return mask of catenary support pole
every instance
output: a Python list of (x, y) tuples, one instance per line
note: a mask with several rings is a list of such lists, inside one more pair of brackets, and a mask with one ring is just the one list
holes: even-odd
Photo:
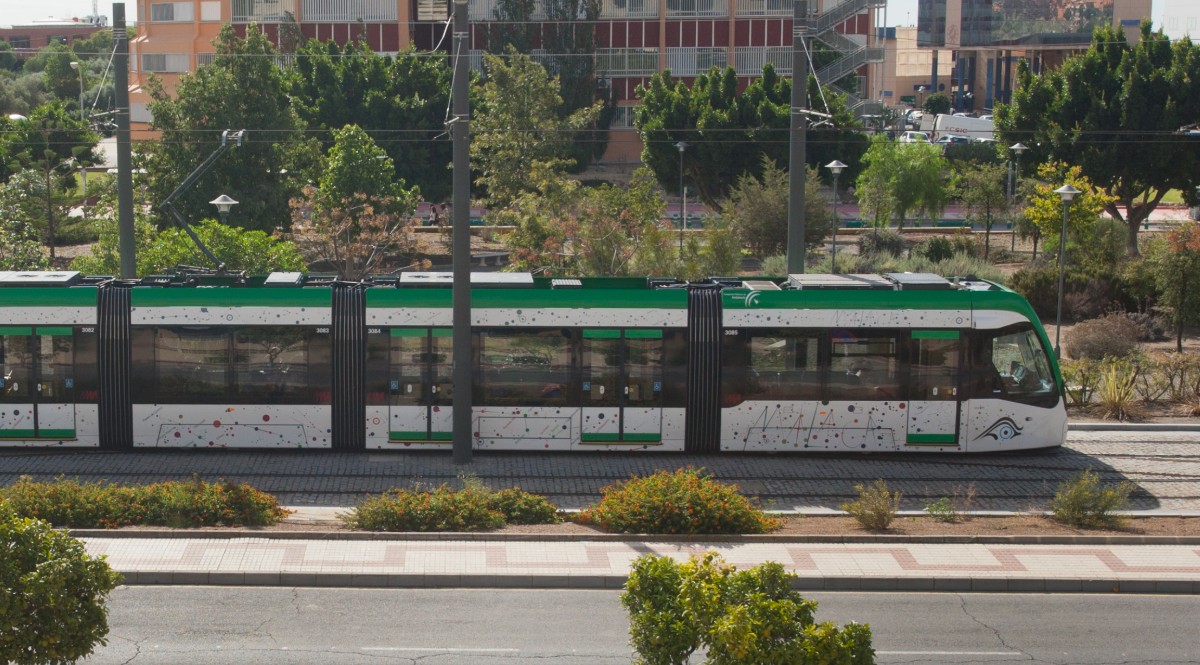
[(792, 62), (793, 66), (789, 134), (789, 167), (790, 171), (787, 252), (787, 270), (789, 274), (805, 273), (806, 253), (805, 185), (806, 181), (806, 141), (807, 119), (804, 113), (807, 109), (807, 95), (808, 63), (806, 48), (808, 12), (808, 0), (794, 0)]
[(470, 237), (469, 84), (468, 63), (469, 47), (468, 0), (453, 0), (453, 83), (452, 87), (453, 107), (452, 127), (453, 153), (452, 195), (453, 199), (453, 246), (452, 250), (453, 272), (452, 304), (453, 320), (453, 414), (452, 419), (453, 459), (455, 464), (469, 464), (472, 460), (472, 359), (470, 271)]
[(120, 267), (120, 277), (125, 280), (136, 277), (136, 250), (134, 232), (129, 90), (128, 79), (128, 42), (126, 32), (125, 3), (113, 3), (113, 35), (115, 50), (114, 65), (114, 79), (117, 131), (116, 141), (117, 155), (118, 227)]

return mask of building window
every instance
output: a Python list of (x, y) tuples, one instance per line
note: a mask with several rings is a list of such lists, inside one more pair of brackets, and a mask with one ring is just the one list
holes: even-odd
[(231, 13), (233, 23), (279, 23), (289, 19), (296, 20), (296, 5), (294, 0), (232, 0)]
[(31, 48), (31, 41), (29, 36), (12, 36), (8, 38), (8, 42), (11, 47), (15, 49), (27, 49)]
[(221, 2), (218, 0), (207, 0), (201, 3), (201, 20), (207, 22), (216, 22), (221, 20)]
[(188, 71), (188, 54), (167, 54), (157, 53), (155, 54), (143, 54), (141, 59), (142, 71), (148, 72), (169, 73), (182, 73)]
[(194, 17), (193, 6), (191, 2), (175, 2), (173, 3), (155, 3), (150, 5), (151, 13), (151, 21), (156, 22), (183, 22), (192, 21)]

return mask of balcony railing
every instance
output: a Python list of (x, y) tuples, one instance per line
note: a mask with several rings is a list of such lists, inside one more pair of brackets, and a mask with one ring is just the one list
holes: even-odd
[(736, 0), (735, 8), (737, 16), (741, 17), (764, 16), (781, 16), (790, 17), (793, 13), (793, 0)]
[(778, 47), (735, 47), (735, 53), (736, 71), (739, 76), (760, 76), (765, 64), (771, 64), (778, 75), (792, 75), (791, 47), (787, 46)]
[(729, 15), (728, 0), (667, 0), (667, 18), (692, 17), (720, 17)]
[(658, 48), (599, 48), (596, 55), (596, 72), (611, 76), (648, 76), (658, 72)]
[(600, 13), (600, 19), (652, 18), (656, 18), (659, 14), (659, 4), (657, 0), (601, 0)]
[(393, 0), (302, 0), (302, 19), (306, 22), (332, 22), (336, 23), (365, 22), (389, 22), (397, 20), (397, 3)]
[(278, 23), (283, 22), (288, 14), (296, 18), (296, 0), (232, 0), (232, 23)]
[(713, 67), (724, 67), (727, 62), (727, 50), (723, 47), (670, 47), (666, 49), (668, 66), (673, 76), (694, 76), (706, 72)]

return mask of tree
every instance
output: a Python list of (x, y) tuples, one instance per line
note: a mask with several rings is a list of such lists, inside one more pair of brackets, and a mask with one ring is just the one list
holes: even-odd
[(418, 186), (427, 200), (437, 202), (450, 197), (452, 145), (445, 127), (452, 73), (448, 59), (438, 54), (420, 54), (410, 50), (391, 58), (375, 54), (364, 42), (352, 42), (340, 47), (332, 42), (310, 41), (299, 46), (297, 56), (287, 71), (286, 87), (300, 117), (313, 129), (330, 130), (323, 137), (323, 150), (333, 145), (332, 130), (353, 124), (362, 128), (390, 157), (394, 166), (394, 179)]
[(1158, 240), (1151, 243), (1148, 253), (1159, 291), (1158, 303), (1169, 310), (1171, 320), (1175, 327), (1177, 352), (1182, 353), (1183, 332), (1186, 325), (1200, 322), (1200, 225), (1192, 222), (1171, 230), (1164, 241)]
[(0, 137), (0, 155), (7, 154), (7, 162), (0, 162), (0, 180), (5, 179), (18, 170), (32, 168), (44, 169), (48, 167), (57, 169), (70, 159), (83, 164), (93, 164), (100, 159), (95, 149), (100, 139), (88, 126), (78, 118), (78, 113), (63, 101), (51, 101), (28, 112), (28, 116), (25, 120), (7, 121), (2, 126), (7, 130)]
[[(691, 88), (673, 78), (669, 70), (656, 74), (636, 91), (641, 102), (635, 113), (635, 123), (643, 143), (642, 159), (666, 191), (679, 194), (681, 160), (676, 144), (681, 141), (688, 143), (682, 162), (687, 186), (696, 188), (703, 202), (715, 208), (744, 173), (759, 175), (764, 155), (778, 164), (787, 164), (791, 80), (778, 76), (770, 65), (763, 68), (762, 76), (740, 92), (736, 70), (715, 68), (696, 77)], [(818, 166), (838, 158), (851, 166), (846, 177), (853, 177), (868, 143), (843, 96), (822, 88), (810, 77), (809, 94), (814, 110), (832, 115), (830, 123), (810, 127), (806, 134), (808, 166)]]
[(105, 645), (108, 631), (106, 597), (120, 582), (121, 577), (110, 568), (103, 558), (88, 555), (82, 542), (40, 520), (19, 517), (4, 503), (0, 501), (0, 550), (5, 565), (0, 565), (0, 589), (5, 590), (0, 602), (0, 661), (23, 665), (43, 663), (71, 663), (92, 653), (97, 645)]
[(950, 113), (952, 109), (952, 104), (949, 96), (943, 92), (935, 92), (927, 97), (922, 105), (922, 111), (927, 114), (933, 116)]
[(416, 240), (408, 238), (420, 192), (394, 179), (395, 170), (389, 156), (357, 125), (349, 125), (334, 132), (335, 142), (324, 161), (318, 187), (305, 189), (304, 198), (292, 200), (293, 222), (293, 237), (310, 261), (330, 264), (337, 269), (340, 278), (356, 280), (366, 277), (395, 252), (405, 255), (415, 254)]
[(967, 212), (967, 220), (973, 223), (983, 223), (985, 230), (985, 242), (984, 259), (988, 259), (990, 252), (990, 234), (996, 220), (1007, 212), (1006, 170), (1004, 164), (980, 164), (973, 162), (965, 162), (965, 166), (959, 170), (955, 180), (955, 188)]
[(0, 192), (0, 201), (15, 220), (31, 229), (35, 229), (41, 243), (49, 248), (50, 258), (54, 258), (59, 231), (66, 221), (73, 199), (67, 195), (64, 177), (52, 167), (44, 169), (27, 169), (14, 174)]
[(1126, 224), (1125, 250), (1131, 256), (1138, 255), (1137, 231), (1170, 189), (1191, 189), (1196, 183), (1196, 174), (1200, 169), (1200, 151), (1190, 142), (1167, 139), (1200, 116), (1200, 49), (1186, 39), (1173, 42), (1143, 23), (1137, 44), (1130, 46), (1120, 28), (1106, 26), (1096, 29), (1090, 48), (1081, 55), (1068, 58), (1061, 68), (1034, 77), (1023, 61), (1016, 72), (1017, 87), (1011, 105), (998, 105), (995, 122), (1004, 144), (1020, 141), (1032, 147), (1020, 164), (1031, 165), (1054, 161), (1080, 165), (1083, 174), (1110, 198), (1105, 208), (1109, 216)]
[(895, 143), (877, 134), (863, 159), (865, 167), (856, 182), (856, 190), (862, 206), (875, 221), (877, 226), (886, 225), (892, 212), (898, 217), (899, 226), (902, 230), (908, 214), (912, 210), (926, 216), (938, 216), (944, 208), (948, 195), (946, 176), (948, 165), (938, 146), (919, 143)]
[(0, 202), (0, 270), (46, 270), (50, 264), (43, 251), (35, 230), (27, 223), (18, 219)]
[[(747, 247), (751, 255), (761, 258), (782, 254), (785, 250), (787, 241), (790, 182), (787, 171), (778, 167), (775, 162), (764, 156), (759, 178), (747, 172), (741, 176), (721, 207), (721, 217), (730, 224), (743, 245)], [(821, 242), (831, 231), (831, 217), (827, 209), (816, 169), (808, 168), (806, 174), (805, 217), (805, 242), (810, 246)]]
[(523, 193), (531, 191), (529, 178), (535, 167), (563, 172), (572, 165), (567, 151), (575, 133), (590, 124), (599, 112), (598, 105), (579, 110), (562, 119), (559, 112), (562, 103), (557, 80), (549, 76), (544, 68), (528, 56), (510, 51), (505, 56), (485, 55), (486, 78), (482, 84), (480, 104), (472, 126), (471, 159), (480, 174), (477, 181), (486, 187), (489, 208), (498, 209), (510, 205)]
[(1120, 251), (1105, 236), (1109, 226), (1101, 216), (1110, 198), (1100, 191), (1083, 175), (1081, 167), (1052, 163), (1039, 166), (1039, 180), (1026, 200), (1027, 204), (1023, 212), (1025, 218), (1038, 229), (1038, 237), (1046, 239), (1046, 252), (1057, 253), (1060, 240), (1063, 216), (1063, 205), (1060, 195), (1054, 192), (1062, 183), (1070, 184), (1080, 190), (1068, 207), (1068, 244), (1066, 248), (1071, 269), (1092, 275), (1107, 273), (1116, 266), (1119, 257), (1113, 254)]
[[(159, 205), (191, 172), (217, 149), (223, 129), (248, 130), (242, 145), (224, 153), (214, 167), (175, 202), (185, 219), (201, 219), (213, 213), (209, 200), (224, 193), (240, 201), (238, 219), (244, 227), (269, 231), (289, 223), (288, 202), (299, 190), (302, 177), (318, 160), (316, 144), (303, 138), (304, 127), (283, 87), (282, 73), (274, 62), (276, 52), (257, 26), (250, 25), (243, 40), (227, 24), (214, 42), (216, 54), (212, 63), (180, 78), (173, 99), (154, 77), (148, 86), (151, 97), (152, 128), (163, 132), (160, 141), (138, 144), (143, 151), (139, 158), (149, 175), (149, 203)], [(159, 226), (170, 225), (170, 221), (159, 215)]]

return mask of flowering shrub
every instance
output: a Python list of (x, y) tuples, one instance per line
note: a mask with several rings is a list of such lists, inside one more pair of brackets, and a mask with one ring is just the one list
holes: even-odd
[(197, 477), (189, 482), (165, 482), (142, 486), (128, 486), (104, 483), (86, 483), (60, 478), (52, 482), (36, 482), (25, 476), (9, 487), (0, 488), (0, 495), (17, 515), (45, 520), (54, 526), (82, 528), (112, 528), (133, 525), (181, 527), (223, 526), (261, 526), (275, 524), (287, 514), (275, 497), (245, 484), (207, 483)]
[(780, 521), (767, 516), (746, 497), (739, 494), (737, 486), (721, 483), (691, 467), (669, 472), (660, 470), (648, 477), (638, 477), (603, 488), (601, 501), (580, 514), (581, 521), (595, 524), (609, 531), (625, 533), (693, 534), (736, 534), (769, 532), (779, 527)]
[(488, 492), (470, 487), (456, 491), (443, 485), (431, 491), (419, 491), (396, 489), (368, 498), (341, 519), (351, 528), (378, 531), (470, 531), (500, 528), (505, 525), (505, 515), (491, 505)]
[(489, 501), (492, 509), (498, 511), (504, 515), (505, 521), (509, 524), (552, 524), (558, 522), (557, 507), (542, 496), (529, 493), (517, 488), (496, 491), (490, 494)]

